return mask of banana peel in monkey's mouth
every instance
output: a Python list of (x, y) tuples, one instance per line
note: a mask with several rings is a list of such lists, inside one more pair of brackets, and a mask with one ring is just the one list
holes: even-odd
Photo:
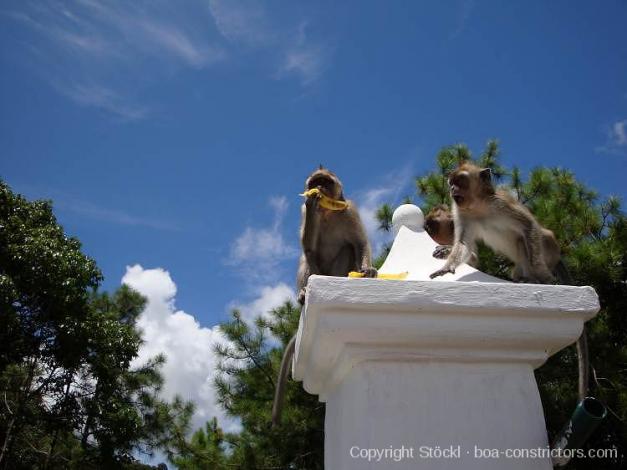
[[(376, 279), (398, 280), (404, 280), (408, 275), (408, 271), (404, 271), (406, 272), (396, 273), (397, 274), (391, 273), (377, 273)], [(348, 275), (349, 278), (363, 278), (364, 274), (360, 272), (352, 271)]]
[(310, 197), (315, 196), (319, 199), (320, 206), (324, 208), (329, 210), (340, 211), (345, 209), (348, 207), (348, 203), (345, 201), (337, 200), (329, 197), (324, 194), (317, 188), (313, 188), (299, 195), (306, 197)]

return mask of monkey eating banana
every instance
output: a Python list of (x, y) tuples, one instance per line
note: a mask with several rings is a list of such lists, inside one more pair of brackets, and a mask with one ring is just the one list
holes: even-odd
[[(352, 271), (356, 271), (365, 277), (377, 277), (377, 270), (371, 266), (371, 251), (364, 227), (354, 203), (344, 197), (342, 183), (334, 173), (321, 166), (306, 179), (304, 196), (306, 200), (301, 209), (302, 218), (300, 232), (300, 237), (302, 249), (297, 276), (298, 303), (304, 306), (308, 278), (313, 274), (345, 277)], [(280, 423), (288, 371), (291, 366), (295, 345), (295, 335), (287, 344), (281, 364), (276, 387), (272, 413), (272, 423), (273, 427)]]

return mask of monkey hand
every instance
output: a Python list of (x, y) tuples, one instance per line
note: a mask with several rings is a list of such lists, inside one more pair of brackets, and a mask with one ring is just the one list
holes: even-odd
[(369, 267), (367, 268), (362, 269), (358, 272), (362, 273), (364, 278), (376, 278), (378, 273), (377, 269), (373, 267)]
[(307, 198), (305, 201), (305, 207), (309, 209), (315, 209), (319, 206), (320, 196), (316, 194), (317, 195), (307, 196)]
[(441, 269), (432, 273), (430, 276), (431, 279), (450, 273), (452, 274), (456, 273), (454, 268), (445, 266)]
[(435, 249), (432, 255), (435, 258), (440, 259), (444, 259), (448, 257), (451, 251), (452, 246), (448, 245), (440, 245), (435, 248)]
[(307, 198), (308, 199), (317, 199), (322, 197), (322, 193), (321, 188), (319, 185), (318, 187), (310, 189), (301, 194), (300, 195)]

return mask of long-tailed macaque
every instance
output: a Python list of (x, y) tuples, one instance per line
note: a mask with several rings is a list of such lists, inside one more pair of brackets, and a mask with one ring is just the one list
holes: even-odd
[[(297, 277), (298, 301), (302, 306), (305, 302), (307, 281), (310, 275), (314, 274), (345, 277), (350, 271), (360, 271), (367, 277), (376, 277), (378, 271), (371, 266), (371, 251), (364, 227), (354, 204), (344, 198), (342, 183), (335, 174), (321, 166), (308, 177), (305, 183), (305, 192), (317, 188), (320, 194), (308, 196), (301, 209), (302, 219), (300, 234), (302, 248)], [(280, 369), (276, 387), (272, 413), (272, 423), (275, 427), (280, 421), (288, 372), (291, 366), (295, 345), (295, 336), (286, 347)]]
[[(476, 242), (480, 240), (493, 249), (509, 258), (514, 264), (512, 271), (512, 279), (516, 281), (535, 283), (548, 283), (554, 280), (554, 274), (564, 285), (573, 283), (561, 259), (559, 246), (553, 232), (541, 226), (526, 207), (505, 191), (495, 190), (491, 178), (491, 172), (489, 168), (482, 169), (470, 163), (464, 163), (449, 176), (449, 186), (452, 203), (452, 212), (454, 228), (454, 239), (453, 246), (443, 268), (431, 274), (431, 278), (454, 272), (459, 265), (472, 257), (476, 251)], [(588, 354), (585, 328), (577, 343), (577, 350), (579, 366), (579, 398), (584, 399), (588, 389)]]
[(511, 277), (516, 281), (542, 283), (551, 282), (554, 278), (552, 273), (560, 259), (559, 247), (552, 232), (540, 226), (528, 209), (516, 200), (507, 192), (495, 190), (491, 180), (491, 172), (489, 168), (482, 169), (470, 163), (464, 163), (449, 176), (455, 234), (453, 248), (443, 268), (431, 274), (432, 278), (448, 273), (454, 273), (456, 268), (476, 252), (476, 241), (481, 240), (494, 250), (504, 255), (515, 263)]

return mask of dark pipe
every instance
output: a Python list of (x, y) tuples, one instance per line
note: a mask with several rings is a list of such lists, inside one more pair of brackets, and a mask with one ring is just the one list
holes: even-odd
[(572, 458), (574, 452), (563, 452), (572, 449), (579, 449), (586, 441), (606, 416), (608, 411), (603, 404), (598, 400), (592, 397), (586, 397), (577, 405), (571, 417), (559, 434), (557, 436), (552, 446), (553, 466), (560, 467), (566, 465)]

